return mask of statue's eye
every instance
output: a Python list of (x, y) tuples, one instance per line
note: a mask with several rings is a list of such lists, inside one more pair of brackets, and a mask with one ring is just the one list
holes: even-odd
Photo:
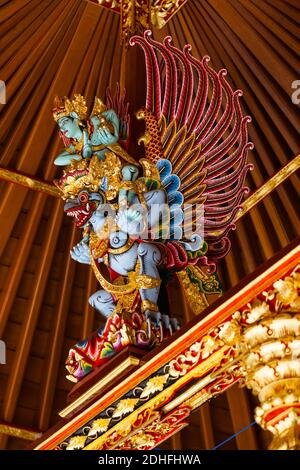
[(83, 203), (87, 202), (89, 197), (88, 198), (88, 194), (87, 192), (83, 192), (79, 195), (79, 199), (81, 203)]

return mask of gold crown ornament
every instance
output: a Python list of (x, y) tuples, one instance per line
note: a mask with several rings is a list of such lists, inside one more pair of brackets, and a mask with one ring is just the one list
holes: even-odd
[(53, 117), (56, 122), (63, 117), (68, 116), (73, 112), (77, 114), (80, 120), (83, 120), (87, 118), (87, 107), (85, 98), (79, 94), (75, 94), (72, 100), (66, 97), (62, 98), (62, 99), (56, 96), (54, 102)]
[(112, 152), (106, 152), (104, 160), (100, 160), (95, 154), (89, 159), (82, 159), (78, 161), (73, 160), (71, 164), (63, 172), (63, 174), (59, 180), (55, 180), (54, 184), (61, 190), (63, 199), (73, 198), (76, 197), (81, 190), (86, 189), (91, 192), (100, 192), (104, 194), (106, 200), (110, 201), (116, 198), (120, 187), (122, 183), (121, 176), (121, 169), (122, 167), (120, 159)]

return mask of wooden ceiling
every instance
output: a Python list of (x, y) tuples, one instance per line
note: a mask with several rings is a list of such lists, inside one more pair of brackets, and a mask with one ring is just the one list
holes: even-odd
[[(57, 421), (57, 411), (64, 407), (71, 384), (65, 379), (64, 362), (69, 347), (95, 329), (100, 322), (86, 303), (90, 293), (96, 290), (96, 283), (90, 269), (70, 260), (69, 251), (80, 235), (63, 214), (61, 201), (8, 183), (0, 182), (0, 336), (7, 344), (7, 365), (0, 365), (0, 420), (44, 431)], [(129, 96), (136, 102), (142, 98), (141, 86), (127, 76), (129, 65), (132, 78), (144, 64), (133, 60), (133, 52), (124, 53), (119, 41), (119, 16), (84, 0), (0, 0), (1, 16), (0, 36), (1, 40), (0, 79), (5, 81), (7, 89), (7, 104), (1, 105), (0, 124), (0, 166), (20, 171), (51, 182), (56, 172), (53, 161), (61, 147), (51, 114), (54, 95), (82, 93), (91, 101), (95, 95), (104, 96), (107, 86), (115, 87), (116, 82), (127, 83)], [(249, 133), (256, 147), (250, 157), (256, 169), (247, 177), (250, 189), (255, 190), (299, 152), (299, 107), (291, 102), (292, 82), (299, 79), (300, 63), (295, 51), (299, 50), (300, 9), (297, 0), (190, 0), (166, 26), (154, 35), (158, 40), (171, 33), (175, 45), (192, 44), (194, 56), (210, 55), (212, 66), (217, 69), (225, 67), (233, 87), (244, 90), (243, 107), (254, 118)], [(232, 250), (220, 267), (220, 274), (226, 290), (235, 284), (299, 234), (299, 181), (294, 174), (258, 206), (238, 222), (236, 232), (231, 234)], [(245, 390), (234, 388), (193, 414), (190, 426), (166, 443), (166, 447), (208, 449), (253, 421), (252, 414), (253, 404)], [(255, 425), (222, 448), (252, 449), (266, 447), (265, 439)], [(20, 449), (27, 443), (17, 438), (0, 436), (0, 448)]]

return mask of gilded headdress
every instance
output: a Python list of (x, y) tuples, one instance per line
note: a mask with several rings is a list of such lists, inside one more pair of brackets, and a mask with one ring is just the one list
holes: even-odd
[(121, 162), (117, 156), (112, 152), (107, 152), (104, 160), (99, 160), (95, 154), (91, 159), (83, 159), (79, 161), (73, 161), (73, 163), (65, 169), (62, 176), (59, 180), (55, 180), (54, 183), (62, 192), (62, 196), (64, 199), (76, 197), (81, 190), (86, 189), (91, 192), (97, 192), (101, 191), (104, 193), (107, 200), (112, 200), (117, 196), (119, 188), (121, 184)]
[(55, 98), (54, 103), (53, 116), (56, 122), (61, 118), (65, 116), (69, 116), (73, 111), (78, 115), (80, 120), (87, 118), (87, 110), (86, 101), (83, 96), (79, 94), (75, 94), (72, 100), (66, 97), (62, 99), (58, 97)]

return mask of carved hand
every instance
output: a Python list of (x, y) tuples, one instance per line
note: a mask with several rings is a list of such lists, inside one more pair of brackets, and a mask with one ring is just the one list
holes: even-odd
[(111, 145), (117, 142), (117, 137), (109, 132), (106, 128), (100, 128), (98, 132), (101, 139), (101, 142), (105, 145)]
[(82, 263), (83, 264), (90, 264), (89, 248), (88, 244), (84, 241), (83, 240), (73, 247), (73, 248), (70, 252), (71, 258), (78, 262)]
[(116, 221), (121, 230), (130, 235), (136, 234), (140, 234), (143, 232), (147, 220), (145, 212), (143, 210), (142, 206), (138, 205), (134, 205), (128, 209), (119, 211), (116, 217)]

